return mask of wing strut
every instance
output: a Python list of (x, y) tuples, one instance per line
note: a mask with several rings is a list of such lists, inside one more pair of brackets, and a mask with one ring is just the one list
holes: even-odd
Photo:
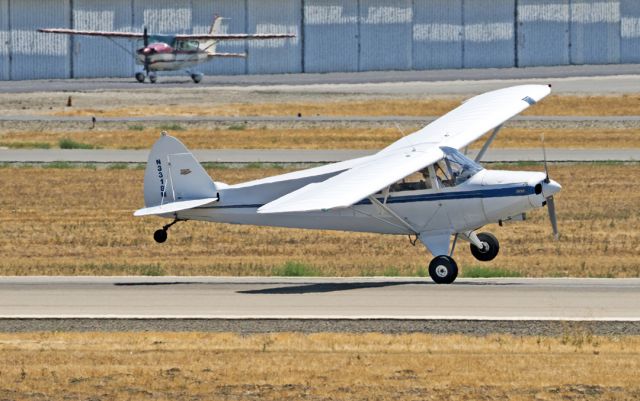
[(382, 203), (377, 199), (373, 196), (369, 196), (368, 199), (374, 204), (381, 208), (388, 213), (395, 219), (408, 229), (414, 234), (418, 235), (418, 231), (409, 223), (398, 215), (385, 204)]
[(502, 127), (502, 123), (496, 127), (491, 135), (487, 140), (483, 146), (480, 151), (476, 156), (474, 160), (475, 162), (479, 162), (486, 152), (496, 136)]

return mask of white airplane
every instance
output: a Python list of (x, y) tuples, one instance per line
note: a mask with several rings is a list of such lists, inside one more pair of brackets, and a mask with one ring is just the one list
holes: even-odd
[[(540, 100), (550, 93), (550, 85), (523, 85), (493, 91), (474, 97), (417, 132), (404, 137), (373, 155), (233, 185), (213, 181), (193, 155), (180, 141), (164, 133), (151, 149), (144, 180), (145, 208), (135, 211), (134, 216), (154, 215), (174, 219), (153, 235), (158, 243), (166, 241), (168, 228), (179, 221), (196, 220), (227, 223), (314, 229), (322, 229), (408, 235), (412, 244), (421, 241), (434, 257), (429, 264), (429, 274), (435, 283), (452, 283), (458, 275), (458, 267), (452, 256), (458, 239), (468, 241), (473, 255), (480, 261), (490, 261), (498, 255), (499, 242), (491, 233), (475, 233), (478, 229), (488, 224), (524, 220), (527, 211), (547, 205), (554, 234), (558, 233), (553, 195), (562, 188), (558, 183), (550, 179), (547, 173), (513, 171), (487, 170), (478, 163), (504, 122)], [(459, 151), (492, 129), (494, 130), (473, 161)]]
[[(58, 28), (40, 28), (37, 32), (71, 35), (78, 35), (102, 37), (112, 40), (119, 38), (134, 40), (142, 39), (143, 47), (139, 48), (133, 55), (137, 64), (143, 67), (143, 70), (135, 73), (135, 77), (138, 82), (143, 83), (147, 77), (151, 83), (157, 83), (157, 71), (176, 71), (183, 70), (189, 74), (194, 83), (200, 83), (204, 74), (190, 68), (208, 61), (213, 58), (228, 57), (247, 57), (246, 53), (223, 53), (215, 51), (218, 43), (222, 41), (283, 39), (296, 37), (294, 34), (282, 33), (271, 33), (249, 34), (243, 33), (229, 34), (221, 33), (221, 23), (225, 19), (215, 15), (208, 34), (179, 34), (175, 35), (161, 34), (149, 35), (146, 27), (140, 32), (116, 32), (81, 30)], [(122, 49), (129, 52), (126, 48), (114, 42)]]

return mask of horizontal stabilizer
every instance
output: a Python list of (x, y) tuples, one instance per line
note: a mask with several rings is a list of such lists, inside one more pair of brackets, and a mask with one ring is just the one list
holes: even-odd
[(218, 201), (218, 197), (214, 198), (206, 198), (202, 199), (192, 200), (173, 202), (157, 206), (149, 207), (138, 210), (134, 212), (134, 216), (162, 215), (190, 209), (206, 205)]
[(213, 53), (208, 53), (209, 56), (214, 57), (237, 58), (244, 58), (248, 57), (246, 53), (225, 53), (215, 52)]

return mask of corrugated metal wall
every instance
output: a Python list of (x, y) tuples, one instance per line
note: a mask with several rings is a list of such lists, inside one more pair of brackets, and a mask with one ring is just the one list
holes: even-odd
[(636, 0), (621, 0), (621, 50), (621, 63), (636, 63), (640, 62), (640, 1)]
[(478, 1), (468, 0), (463, 3), (464, 38), (463, 63), (464, 68), (505, 67), (515, 67), (515, 24), (514, 17), (516, 8), (514, 0), (486, 0)]
[(0, 80), (10, 80), (10, 59), (9, 46), (10, 36), (9, 13), (9, 4), (8, 0), (0, 0)]
[(572, 64), (597, 64), (618, 63), (620, 59), (620, 5), (619, 0), (572, 0), (570, 7), (571, 19), (571, 48), (570, 55)]
[(415, 0), (414, 7), (413, 34), (413, 69), (421, 69), (463, 68), (463, 13), (462, 0)]
[(219, 52), (248, 53), (248, 59), (217, 59), (196, 68), (207, 74), (238, 74), (463, 68), (640, 62), (640, 0), (103, 0), (0, 0), (0, 80), (42, 78), (130, 76), (138, 69), (131, 55), (139, 44), (125, 40), (40, 34), (34, 31), (40, 27), (71, 27), (79, 29), (139, 31), (146, 25), (152, 33), (196, 33), (208, 31), (215, 13), (227, 18), (222, 25), (223, 32), (236, 33), (290, 32), (299, 35), (294, 39), (245, 42), (223, 42), (218, 47)]
[[(74, 77), (83, 78), (113, 76), (129, 76), (133, 74), (133, 61), (134, 43), (124, 39), (112, 39), (77, 36), (71, 38), (73, 51), (72, 73)], [(75, 29), (114, 31), (131, 31), (133, 14), (131, 0), (110, 0), (110, 6), (107, 10), (101, 3), (94, 0), (73, 0), (73, 25)]]
[(358, 17), (358, 5), (357, 1), (331, 0), (306, 0), (304, 8), (304, 30), (303, 34), (304, 48), (304, 71), (309, 72), (358, 71), (359, 46), (358, 35), (359, 28)]
[(69, 0), (23, 0), (17, 1), (11, 0), (10, 4), (9, 17), (11, 21), (11, 79), (66, 78), (71, 76), (70, 42), (67, 36), (38, 33), (34, 29), (41, 27), (53, 26), (58, 27), (70, 27), (71, 17)]
[(518, 36), (517, 41), (518, 45), (517, 52), (518, 66), (557, 65), (569, 64), (569, 36), (570, 27), (569, 0), (548, 0), (542, 3), (538, 0), (519, 0), (517, 14), (517, 28)]
[(360, 70), (407, 70), (412, 68), (412, 28), (413, 12), (411, 0), (396, 0), (392, 3), (387, 0), (360, 0)]
[(247, 73), (251, 74), (266, 73), (291, 73), (302, 72), (302, 39), (301, 35), (302, 7), (300, 0), (247, 0), (247, 29), (249, 33), (287, 32), (296, 34), (296, 38), (288, 39), (279, 39), (256, 41), (248, 41), (247, 46)]

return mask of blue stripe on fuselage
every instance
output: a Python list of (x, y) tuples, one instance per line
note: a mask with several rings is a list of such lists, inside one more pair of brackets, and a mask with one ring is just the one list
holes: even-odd
[[(401, 203), (424, 202), (446, 200), (468, 199), (473, 198), (490, 198), (505, 197), (524, 196), (534, 194), (535, 190), (533, 186), (519, 186), (515, 187), (510, 187), (487, 189), (482, 189), (463, 191), (440, 192), (434, 193), (411, 195), (388, 197), (387, 204)], [(228, 205), (199, 207), (195, 209), (216, 209), (239, 208), (260, 208), (265, 204), (247, 204), (245, 205)], [(363, 199), (354, 205), (364, 205), (371, 204), (370, 199)]]

